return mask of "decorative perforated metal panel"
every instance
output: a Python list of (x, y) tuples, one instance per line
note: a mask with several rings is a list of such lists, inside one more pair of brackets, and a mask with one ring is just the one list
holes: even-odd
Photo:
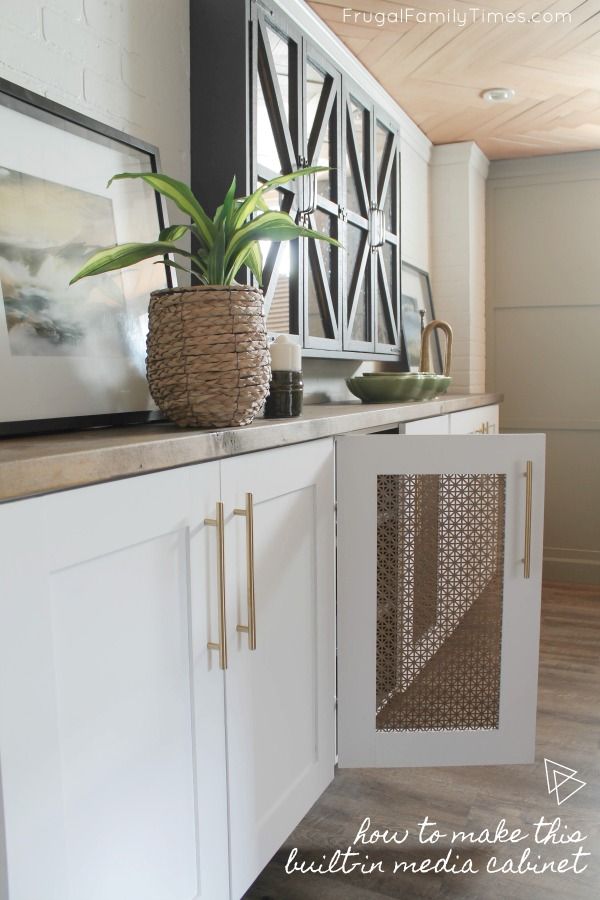
[(499, 721), (501, 642), (506, 477), (502, 475), (379, 475), (377, 481), (377, 701), (376, 730), (383, 731), (498, 729)]

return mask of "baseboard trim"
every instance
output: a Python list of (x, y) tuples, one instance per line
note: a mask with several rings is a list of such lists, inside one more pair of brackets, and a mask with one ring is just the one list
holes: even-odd
[(556, 548), (548, 547), (544, 549), (543, 576), (544, 580), (565, 583), (572, 583), (600, 585), (600, 551), (588, 550), (578, 550), (567, 548)]

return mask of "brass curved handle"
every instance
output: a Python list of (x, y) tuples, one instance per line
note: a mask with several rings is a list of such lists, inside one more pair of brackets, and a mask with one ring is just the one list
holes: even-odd
[(236, 631), (248, 634), (248, 646), (250, 650), (256, 650), (256, 616), (255, 593), (254, 554), (254, 532), (253, 509), (253, 493), (246, 493), (246, 508), (234, 508), (234, 515), (246, 517), (246, 554), (247, 576), (247, 602), (248, 624), (244, 625), (238, 624)]
[(217, 650), (219, 654), (219, 665), (221, 669), (226, 670), (228, 665), (226, 623), (226, 598), (225, 575), (225, 540), (224, 503), (219, 500), (216, 505), (216, 518), (204, 518), (204, 525), (215, 526), (217, 530), (217, 566), (219, 597), (219, 616), (218, 620), (219, 642), (207, 642), (208, 650)]
[(444, 376), (448, 376), (450, 372), (452, 357), (452, 346), (453, 334), (451, 326), (445, 321), (435, 319), (426, 325), (422, 333), (421, 344), (420, 372), (432, 372), (431, 366), (429, 346), (429, 342), (432, 331), (439, 329), (443, 331), (446, 337), (446, 351), (443, 372)]

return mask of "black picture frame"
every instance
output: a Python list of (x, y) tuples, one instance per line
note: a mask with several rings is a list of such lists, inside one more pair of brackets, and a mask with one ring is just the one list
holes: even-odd
[[(414, 297), (405, 291), (406, 278), (402, 278), (401, 312), (403, 341), (406, 360), (407, 370), (414, 370), (419, 367), (420, 351), (420, 335), (424, 326), (435, 319), (435, 314), (430, 279), (427, 271), (402, 260), (402, 272), (412, 273), (421, 283), (421, 289), (420, 296)], [(443, 374), (443, 365), (440, 342), (437, 331), (433, 334), (432, 360), (434, 371), (438, 374)], [(416, 309), (420, 312), (420, 322), (412, 321)], [(419, 352), (416, 351), (416, 344), (415, 339), (418, 328), (418, 336)]]
[[(0, 77), (0, 113), (9, 110), (23, 114), (34, 121), (53, 126), (65, 134), (87, 139), (93, 144), (115, 149), (122, 148), (138, 155), (144, 166), (143, 171), (160, 172), (160, 158), (158, 148), (150, 143), (125, 133), (79, 112), (73, 110)], [(148, 404), (149, 408), (109, 412), (72, 415), (52, 415), (53, 410), (48, 410), (49, 415), (22, 419), (3, 419), (4, 412), (0, 411), (0, 437), (4, 437), (122, 425), (134, 425), (163, 419), (162, 413)], [(147, 195), (154, 194), (157, 232), (168, 224), (165, 205), (161, 196), (147, 187)], [(172, 287), (174, 283), (169, 269), (164, 272), (164, 286)], [(0, 290), (0, 317), (5, 315), (3, 294)], [(6, 165), (0, 155), (0, 171)]]

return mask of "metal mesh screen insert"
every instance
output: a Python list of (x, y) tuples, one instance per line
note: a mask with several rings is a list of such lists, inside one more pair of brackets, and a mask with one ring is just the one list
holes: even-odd
[(490, 729), (499, 728), (500, 677), (506, 476), (502, 475), (379, 475), (377, 481), (377, 567), (376, 730), (383, 731)]

